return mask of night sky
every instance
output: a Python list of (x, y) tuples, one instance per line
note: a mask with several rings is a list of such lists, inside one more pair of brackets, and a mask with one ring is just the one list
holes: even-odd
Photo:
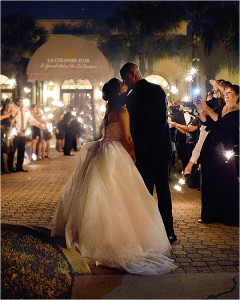
[(130, 1), (34, 1), (36, 0), (28, 1), (17, 1), (1, 0), (1, 16), (5, 15), (9, 12), (19, 12), (24, 13), (34, 18), (43, 19), (77, 19), (102, 20), (110, 17), (116, 8), (125, 4)]

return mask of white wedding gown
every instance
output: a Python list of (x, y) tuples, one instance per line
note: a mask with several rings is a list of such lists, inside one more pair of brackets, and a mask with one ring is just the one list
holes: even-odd
[(121, 128), (118, 122), (109, 123), (101, 140), (84, 144), (79, 153), (79, 161), (77, 166), (64, 187), (53, 220), (52, 236), (65, 236), (67, 248), (77, 247), (83, 256), (91, 258), (100, 264), (123, 269), (130, 273), (139, 274), (157, 274), (166, 273), (176, 268), (173, 260), (168, 257), (171, 253), (171, 247), (166, 234), (162, 219), (160, 215), (156, 201), (148, 191), (140, 174), (130, 156), (121, 143)]

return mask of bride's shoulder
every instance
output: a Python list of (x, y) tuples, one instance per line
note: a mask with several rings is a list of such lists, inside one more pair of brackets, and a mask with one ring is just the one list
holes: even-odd
[(124, 114), (128, 113), (128, 109), (127, 109), (126, 105), (122, 106), (121, 106), (120, 110), (120, 114)]

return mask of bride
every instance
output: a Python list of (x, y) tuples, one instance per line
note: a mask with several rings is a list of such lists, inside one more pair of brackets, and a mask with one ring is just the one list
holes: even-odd
[(97, 141), (87, 143), (81, 148), (78, 164), (63, 189), (53, 220), (52, 236), (65, 236), (67, 248), (77, 247), (83, 256), (94, 259), (96, 263), (110, 267), (119, 268), (134, 274), (159, 274), (169, 272), (177, 267), (171, 257), (171, 248), (156, 201), (148, 191), (140, 174), (135, 165), (135, 160), (134, 146), (131, 138), (129, 114), (124, 102), (125, 96), (120, 94), (126, 94), (128, 87), (118, 79), (112, 78), (102, 89), (103, 99), (107, 101), (104, 123), (103, 137)]

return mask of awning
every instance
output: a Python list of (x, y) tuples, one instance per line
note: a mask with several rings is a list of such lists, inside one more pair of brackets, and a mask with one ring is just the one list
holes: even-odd
[(102, 53), (93, 42), (84, 39), (79, 37), (69, 36), (63, 36), (50, 39), (37, 50), (31, 58), (27, 68), (28, 82), (43, 81), (63, 81), (67, 79), (88, 79), (90, 82), (95, 81), (103, 82), (107, 81), (113, 77), (114, 71)]

